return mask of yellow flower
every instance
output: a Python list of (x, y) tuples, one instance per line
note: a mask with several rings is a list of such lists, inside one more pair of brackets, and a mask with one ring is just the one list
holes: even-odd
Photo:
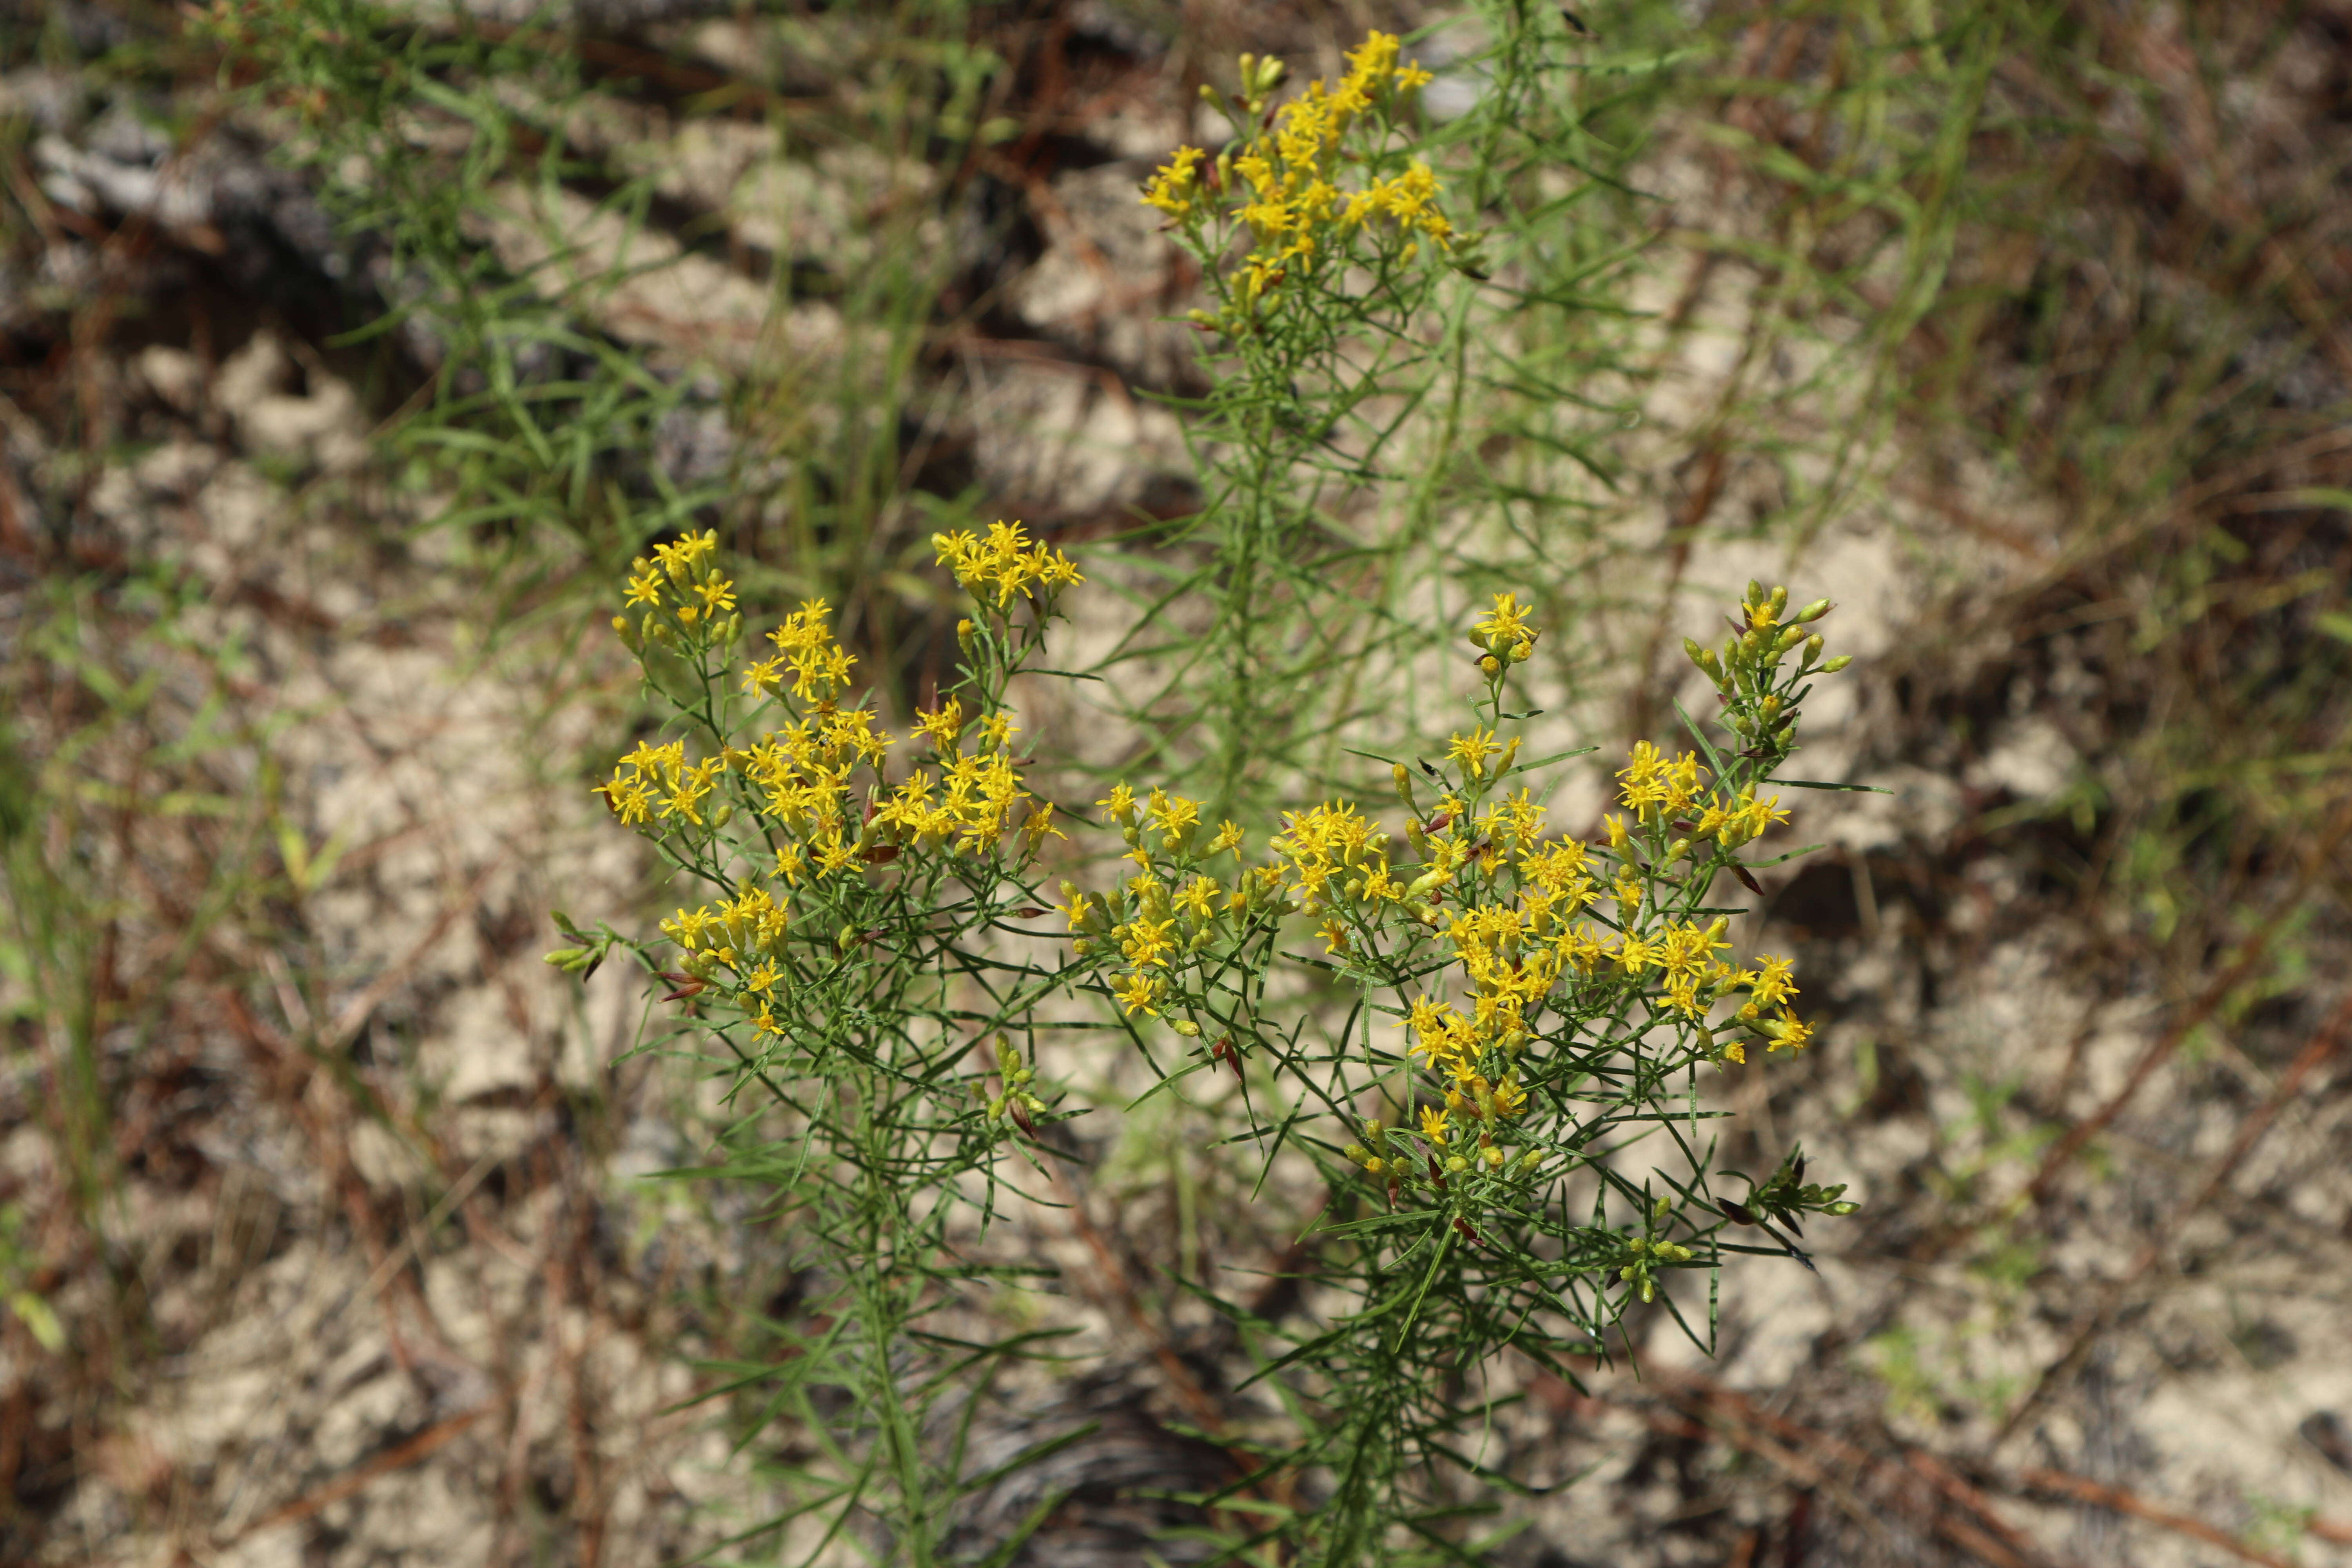
[(1756, 970), (1744, 973), (1738, 977), (1739, 983), (1748, 986), (1755, 1001), (1765, 1006), (1774, 1005), (1799, 993), (1792, 977), (1792, 963), (1789, 959), (1765, 954), (1758, 954)]
[(1236, 823), (1228, 819), (1223, 821), (1217, 834), (1212, 841), (1206, 853), (1213, 855), (1241, 848), (1244, 837), (1244, 829)]
[(1475, 626), (1473, 640), (1489, 652), (1501, 653), (1512, 644), (1532, 640), (1534, 635), (1527, 621), (1527, 611), (1517, 605), (1515, 594), (1501, 593), (1494, 595), (1494, 608)]
[(1155, 788), (1150, 795), (1150, 816), (1153, 826), (1163, 834), (1171, 850), (1176, 849), (1199, 823), (1199, 803), (1178, 796), (1170, 796)]
[(1527, 1102), (1525, 1091), (1514, 1078), (1507, 1077), (1503, 1081), (1492, 1087), (1491, 1101), (1496, 1116), (1515, 1118), (1524, 1113)]
[(1223, 890), (1219, 883), (1208, 876), (1197, 876), (1173, 899), (1174, 907), (1184, 911), (1199, 923), (1205, 923), (1213, 917), (1218, 897)]
[(1156, 1004), (1160, 995), (1160, 984), (1155, 978), (1139, 973), (1131, 976), (1115, 994), (1124, 1006), (1126, 1016), (1131, 1016), (1139, 1011), (1157, 1016)]
[(1786, 823), (1789, 813), (1777, 809), (1778, 795), (1746, 800), (1734, 819), (1734, 825), (1748, 839), (1759, 837), (1776, 823)]
[(1099, 807), (1103, 808), (1114, 821), (1123, 827), (1134, 825), (1135, 801), (1132, 792), (1126, 784), (1122, 783), (1115, 786), (1109, 796), (1095, 803)]
[(1189, 215), (1197, 193), (1196, 168), (1204, 155), (1203, 149), (1181, 145), (1171, 155), (1168, 163), (1160, 167), (1149, 182), (1140, 202), (1179, 218)]
[(625, 604), (629, 605), (644, 605), (656, 607), (660, 601), (660, 578), (640, 559), (637, 571), (628, 579)]
[(1370, 30), (1363, 43), (1344, 55), (1350, 68), (1348, 79), (1376, 87), (1384, 81), (1394, 68), (1402, 48), (1399, 36)]
[(696, 590), (702, 600), (704, 613), (709, 615), (732, 610), (735, 603), (732, 593), (733, 584), (730, 579), (713, 577), (698, 584)]
[(1419, 1112), (1422, 1134), (1433, 1145), (1442, 1148), (1448, 1142), (1448, 1112), (1444, 1108), (1434, 1106), (1423, 1106)]
[(1784, 1007), (1780, 1017), (1761, 1026), (1772, 1040), (1767, 1050), (1775, 1051), (1785, 1047), (1801, 1052), (1813, 1032), (1811, 1026), (1799, 1020), (1792, 1012)]
[(772, 963), (763, 961), (759, 966), (743, 978), (743, 984), (746, 990), (764, 997), (771, 992), (780, 976)]
[(1520, 876), (1529, 879), (1548, 892), (1567, 896), (1589, 880), (1586, 871), (1586, 849), (1583, 844), (1570, 837), (1554, 844), (1536, 847), (1518, 862)]
[(1175, 950), (1171, 935), (1172, 921), (1154, 921), (1139, 919), (1121, 928), (1126, 933), (1122, 942), (1122, 952), (1129, 964), (1139, 971), (1148, 966), (1166, 964), (1166, 954)]
[(1455, 733), (1451, 736), (1447, 752), (1448, 759), (1462, 763), (1473, 777), (1483, 777), (1486, 760), (1502, 749), (1495, 743), (1493, 731), (1475, 728), (1468, 735)]
[(673, 918), (661, 922), (660, 930), (684, 949), (690, 952), (698, 948), (705, 933), (713, 922), (712, 911), (706, 906), (691, 911), (680, 908)]
[(1344, 924), (1336, 917), (1325, 919), (1318, 931), (1327, 942), (1327, 954), (1336, 954), (1349, 952), (1349, 935)]
[(962, 730), (963, 715), (960, 700), (951, 697), (933, 711), (927, 713), (918, 711), (914, 727), (917, 732), (928, 738), (934, 749), (943, 754), (952, 753), (957, 748), (957, 739)]

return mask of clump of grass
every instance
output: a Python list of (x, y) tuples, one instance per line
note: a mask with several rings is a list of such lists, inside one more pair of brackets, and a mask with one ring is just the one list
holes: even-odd
[[(161, 1342), (127, 1194), (136, 1182), (176, 1183), (200, 1165), (178, 1113), (158, 1110), (159, 1087), (190, 1071), (207, 994), (246, 978), (239, 954), (252, 932), (273, 930), (272, 907), (292, 874), (278, 852), (282, 802), (255, 785), (265, 772), (266, 739), (236, 718), (241, 651), (196, 639), (182, 623), (194, 595), (168, 571), (35, 579), (11, 594), (11, 631), (0, 673), (0, 1027), (5, 1027), (8, 1118), (38, 1134), (51, 1178), (20, 1190), (0, 1212), (0, 1300), (31, 1396), (72, 1418), (17, 1430), (9, 1443), (12, 1495), (42, 1496), (74, 1468), (70, 1435), (104, 1425)], [(0, 1538), (27, 1540), (26, 1521), (11, 1517)]]

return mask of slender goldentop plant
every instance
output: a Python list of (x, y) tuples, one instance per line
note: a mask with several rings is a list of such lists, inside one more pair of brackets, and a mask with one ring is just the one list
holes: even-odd
[[(1325, 614), (1332, 574), (1360, 579), (1388, 548), (1357, 549), (1331, 512), (1347, 494), (1377, 481), (1400, 423), (1424, 391), (1432, 346), (1412, 330), (1465, 247), (1437, 202), (1443, 185), (1415, 137), (1417, 95), (1432, 74), (1403, 56), (1398, 37), (1374, 31), (1347, 57), (1347, 72), (1276, 105), (1287, 68), (1277, 59), (1242, 56), (1236, 97), (1205, 87), (1202, 95), (1239, 134), (1223, 152), (1181, 145), (1146, 184), (1139, 201), (1165, 216), (1168, 236), (1200, 266), (1213, 307), (1192, 310), (1210, 390), (1182, 405), (1204, 500), (1176, 535), (1207, 546), (1195, 573), (1171, 590), (1171, 603), (1199, 590), (1212, 622), (1171, 667), (1164, 688), (1135, 703), (1149, 755), (1173, 766), (1199, 755), (1212, 770), (1207, 794), (1217, 809), (1260, 807), (1279, 793), (1267, 777), (1262, 735), (1311, 741), (1336, 724), (1326, 694), (1349, 687), (1367, 649), (1341, 630), (1356, 618)], [(1198, 690), (1201, 662), (1213, 670), (1210, 700), (1171, 704), (1171, 693)]]
[[(1548, 828), (1545, 769), (1570, 755), (1523, 762), (1505, 689), (1538, 635), (1511, 594), (1469, 630), (1482, 693), (1443, 761), (1391, 763), (1398, 828), (1348, 800), (1288, 814), (1255, 861), (1236, 824), (1205, 835), (1195, 801), (1118, 785), (1100, 805), (1120, 830), (1137, 870), (1108, 892), (1062, 887), (1077, 962), (1118, 1004), (1169, 1090), (1192, 1075), (1230, 1069), (1249, 1087), (1247, 1131), (1270, 1168), (1286, 1147), (1307, 1160), (1328, 1196), (1306, 1233), (1311, 1279), (1349, 1304), (1335, 1315), (1265, 1323), (1223, 1302), (1257, 1344), (1301, 1436), (1260, 1450), (1269, 1468), (1307, 1471), (1322, 1503), (1284, 1521), (1278, 1532), (1330, 1564), (1384, 1560), (1397, 1531), (1430, 1533), (1456, 1504), (1437, 1476), (1475, 1464), (1475, 1431), (1512, 1384), (1504, 1351), (1576, 1381), (1566, 1356), (1611, 1354), (1612, 1328), (1675, 1272), (1708, 1273), (1707, 1313), (1695, 1323), (1670, 1292), (1663, 1302), (1698, 1343), (1713, 1348), (1713, 1274), (1728, 1252), (1784, 1249), (1726, 1240), (1727, 1226), (1793, 1226), (1805, 1213), (1850, 1214), (1842, 1188), (1806, 1184), (1796, 1150), (1769, 1179), (1725, 1197), (1702, 1100), (1712, 1068), (1807, 1045), (1790, 962), (1768, 953), (1732, 963), (1719, 883), (1754, 883), (1745, 852), (1787, 816), (1769, 786), (1796, 747), (1798, 712), (1815, 678), (1844, 668), (1812, 628), (1827, 601), (1790, 613), (1786, 590), (1751, 584), (1738, 629), (1720, 650), (1688, 648), (1720, 693), (1719, 743), (1689, 725), (1694, 749), (1668, 754), (1644, 740), (1616, 773), (1619, 807), (1591, 843)], [(1269, 980), (1301, 968), (1332, 983), (1318, 1004)], [(1155, 1048), (1150, 1019), (1188, 1042), (1180, 1058)], [(1321, 950), (1292, 950), (1310, 921)]]
[[(1106, 892), (1062, 883), (1067, 957), (1038, 958), (1038, 857), (1064, 831), (1021, 776), (1006, 683), (1036, 656), (1076, 567), (1006, 523), (934, 539), (937, 556), (972, 596), (956, 684), (898, 738), (852, 693), (855, 661), (830, 637), (822, 602), (787, 615), (755, 659), (711, 533), (667, 543), (635, 564), (614, 626), (674, 716), (673, 739), (642, 741), (597, 788), (614, 814), (709, 894), (640, 943), (606, 927), (549, 960), (582, 971), (625, 946), (688, 1012), (681, 1026), (720, 1043), (734, 1100), (756, 1091), (721, 1173), (766, 1182), (839, 1292), (823, 1333), (766, 1375), (822, 1445), (803, 1504), (911, 1563), (932, 1562), (973, 1479), (930, 1417), (955, 1377), (1019, 1346), (944, 1342), (919, 1325), (992, 1271), (962, 1261), (950, 1231), (961, 1205), (997, 1214), (1003, 1154), (1068, 1112), (1034, 1068), (1038, 1018), (1057, 998), (1096, 991), (1171, 1093), (1191, 1075), (1232, 1070), (1249, 1086), (1247, 1131), (1271, 1169), (1289, 1149), (1327, 1193), (1305, 1236), (1312, 1279), (1348, 1304), (1339, 1312), (1262, 1322), (1230, 1306), (1297, 1429), (1295, 1442), (1239, 1444), (1258, 1464), (1207, 1504), (1261, 1510), (1276, 1474), (1288, 1476), (1270, 1533), (1330, 1563), (1379, 1560), (1457, 1507), (1441, 1480), (1491, 1412), (1507, 1351), (1574, 1379), (1564, 1356), (1612, 1353), (1611, 1331), (1633, 1304), (1660, 1300), (1703, 1345), (1712, 1337), (1662, 1285), (1759, 1245), (1726, 1240), (1727, 1226), (1791, 1226), (1803, 1214), (1851, 1212), (1840, 1188), (1804, 1184), (1800, 1154), (1734, 1199), (1719, 1194), (1705, 1073), (1809, 1041), (1787, 960), (1729, 961), (1724, 879), (1753, 882), (1745, 852), (1787, 816), (1771, 790), (1813, 679), (1843, 668), (1813, 629), (1827, 602), (1790, 614), (1786, 590), (1753, 586), (1721, 651), (1690, 647), (1720, 692), (1719, 745), (1691, 725), (1695, 749), (1670, 754), (1643, 741), (1617, 774), (1619, 806), (1590, 843), (1549, 828), (1544, 771), (1568, 756), (1524, 762), (1506, 690), (1539, 634), (1511, 594), (1470, 629), (1478, 699), (1439, 763), (1392, 762), (1396, 829), (1351, 801), (1291, 813), (1255, 856), (1241, 824), (1209, 828), (1193, 799), (1121, 784), (1098, 804), (1136, 869)], [(1276, 984), (1301, 970), (1323, 988)]]
[(557, 917), (574, 942), (549, 962), (585, 973), (619, 947), (634, 952), (686, 1012), (679, 1031), (717, 1043), (740, 1122), (712, 1174), (761, 1183), (831, 1296), (813, 1304), (823, 1330), (745, 1379), (771, 1386), (766, 1411), (793, 1414), (822, 1451), (796, 1475), (803, 1494), (793, 1510), (855, 1535), (892, 1562), (934, 1563), (965, 1491), (964, 1438), (975, 1403), (944, 1440), (930, 1418), (958, 1380), (1024, 1343), (952, 1344), (924, 1333), (921, 1319), (973, 1285), (1025, 1273), (971, 1264), (950, 1245), (959, 1209), (978, 1205), (983, 1229), (999, 1199), (999, 1158), (1014, 1127), (1025, 1137), (1059, 1114), (1032, 1067), (1035, 1009), (1066, 986), (1058, 969), (1024, 957), (1021, 922), (1046, 913), (1031, 872), (1045, 840), (1061, 836), (1052, 806), (1031, 795), (1019, 772), (1005, 681), (1039, 647), (1056, 599), (1079, 576), (1069, 558), (1001, 523), (983, 537), (942, 537), (941, 552), (974, 595), (973, 616), (960, 625), (961, 679), (906, 735), (893, 738), (853, 689), (855, 659), (833, 639), (824, 602), (805, 602), (769, 633), (764, 658), (748, 651), (733, 583), (715, 564), (716, 534), (688, 535), (634, 563), (615, 630), (640, 659), (647, 690), (671, 711), (670, 738), (640, 742), (597, 788), (612, 811), (703, 894), (660, 922), (660, 940), (640, 943), (605, 927), (592, 936)]

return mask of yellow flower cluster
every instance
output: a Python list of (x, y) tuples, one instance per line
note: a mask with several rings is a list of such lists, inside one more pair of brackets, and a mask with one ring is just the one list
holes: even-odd
[(682, 908), (659, 925), (661, 930), (687, 956), (687, 966), (701, 979), (712, 979), (719, 965), (733, 971), (736, 988), (743, 994), (748, 1011), (755, 1007), (755, 1034), (761, 1037), (780, 1032), (769, 1006), (776, 984), (783, 976), (777, 964), (784, 959), (790, 926), (789, 909), (758, 885), (746, 885), (736, 899), (690, 910)]
[(632, 563), (625, 595), (625, 609), (642, 606), (646, 613), (635, 624), (623, 616), (613, 618), (612, 626), (635, 652), (647, 640), (671, 646), (680, 631), (692, 639), (707, 641), (717, 636), (730, 638), (739, 627), (732, 581), (718, 574), (710, 559), (718, 545), (714, 531), (656, 546), (653, 558), (638, 557)]
[[(839, 705), (855, 663), (830, 630), (827, 603), (806, 600), (769, 635), (777, 653), (743, 671), (741, 689), (763, 708), (772, 700), (785, 703), (790, 722), (700, 761), (688, 761), (685, 742), (643, 742), (616, 762), (611, 778), (594, 787), (621, 821), (659, 837), (688, 828), (705, 836), (727, 826), (739, 802), (761, 821), (773, 861), (770, 883), (746, 879), (733, 901), (679, 912), (662, 930), (684, 951), (687, 975), (700, 984), (723, 982), (768, 1025), (767, 997), (779, 978), (793, 893), (810, 880), (876, 874), (905, 854), (970, 856), (995, 853), (1017, 830), (1021, 857), (1033, 859), (1047, 836), (1061, 837), (1051, 805), (1030, 795), (1013, 759), (1014, 722), (1002, 710), (968, 720), (958, 698), (919, 715), (904, 742), (912, 754), (895, 786), (885, 777), (896, 742), (866, 709)], [(1025, 542), (1017, 525), (998, 525), (985, 541), (942, 535), (939, 556), (981, 595), (1003, 600), (1078, 580), (1067, 557)], [(678, 604), (678, 614), (719, 601), (708, 561), (716, 541), (709, 534), (659, 548), (655, 561), (636, 563), (628, 587), (631, 604)]]
[(624, 823), (635, 826), (680, 817), (698, 826), (705, 825), (701, 806), (713, 792), (724, 762), (715, 759), (688, 764), (682, 741), (660, 746), (644, 742), (616, 762), (613, 777), (593, 791), (605, 796), (608, 805)]
[[(1356, 157), (1347, 144), (1350, 129), (1389, 120), (1405, 98), (1432, 79), (1417, 63), (1400, 64), (1400, 39), (1375, 30), (1348, 57), (1349, 72), (1330, 88), (1317, 79), (1237, 150), (1228, 150), (1204, 169), (1205, 152), (1181, 146), (1148, 183), (1140, 199), (1196, 236), (1212, 220), (1238, 221), (1253, 239), (1231, 307), (1245, 317), (1267, 293), (1335, 253), (1344, 255), (1348, 242), (1379, 218), (1391, 224), (1390, 247), (1410, 258), (1423, 237), (1442, 247), (1451, 245), (1454, 231), (1436, 205), (1441, 183), (1424, 162), (1346, 189), (1341, 165)], [(1255, 118), (1259, 88), (1270, 90), (1281, 75), (1272, 61), (1255, 66), (1244, 57), (1244, 117)]]
[[(1212, 858), (1242, 849), (1243, 830), (1230, 820), (1202, 843), (1199, 803), (1155, 789), (1140, 806), (1128, 786), (1121, 784), (1097, 805), (1119, 826), (1141, 871), (1121, 888), (1121, 904), (1129, 918), (1117, 919), (1108, 898), (1062, 883), (1066, 902), (1059, 906), (1077, 936), (1076, 952), (1083, 959), (1100, 947), (1118, 950), (1125, 971), (1113, 990), (1127, 1014), (1158, 1015), (1172, 965), (1235, 932), (1255, 914), (1271, 909), (1279, 899), (1282, 873), (1278, 866), (1238, 870), (1230, 886), (1198, 868)], [(1158, 838), (1158, 856), (1146, 837), (1148, 831)]]
[(1030, 542), (1021, 521), (998, 521), (982, 537), (964, 531), (933, 535), (932, 542), (940, 563), (949, 566), (959, 583), (978, 599), (1002, 611), (1024, 595), (1034, 595), (1048, 610), (1063, 588), (1084, 580), (1070, 557), (1041, 542)]
[(1507, 664), (1524, 662), (1531, 656), (1538, 633), (1527, 621), (1528, 610), (1517, 604), (1516, 594), (1496, 594), (1492, 610), (1475, 626), (1468, 637), (1481, 651), (1478, 664), (1492, 684), (1499, 681)]
[(848, 686), (855, 658), (837, 646), (825, 624), (830, 606), (823, 600), (806, 601), (768, 637), (779, 653), (750, 666), (742, 679), (746, 695), (773, 695), (789, 680), (793, 700), (802, 702), (827, 702)]
[[(1114, 955), (1112, 990), (1129, 1015), (1168, 1015), (1180, 1033), (1197, 1038), (1211, 976), (1233, 962), (1238, 942), (1291, 912), (1319, 921), (1326, 952), (1364, 975), (1431, 937), (1444, 944), (1451, 979), (1412, 996), (1402, 1022), (1442, 1101), (1420, 1110), (1422, 1153), (1440, 1174), (1507, 1163), (1501, 1143), (1529, 1107), (1522, 1059), (1533, 1045), (1632, 991), (1652, 1023), (1675, 1023), (1720, 1060), (1746, 1061), (1739, 1039), (1717, 1040), (1709, 1015), (1729, 998), (1737, 1020), (1777, 1048), (1802, 1048), (1811, 1031), (1788, 1007), (1797, 990), (1787, 959), (1761, 954), (1746, 969), (1726, 961), (1727, 920), (1675, 912), (1702, 903), (1706, 889), (1671, 879), (1667, 868), (1706, 839), (1731, 849), (1785, 818), (1774, 797), (1709, 789), (1697, 754), (1670, 755), (1643, 741), (1619, 773), (1620, 796), (1637, 826), (1610, 817), (1608, 847), (1547, 833), (1547, 810), (1526, 787), (1509, 787), (1518, 745), (1479, 727), (1452, 739), (1454, 780), (1424, 816), (1404, 765), (1392, 771), (1407, 816), (1401, 841), (1353, 803), (1335, 801), (1286, 815), (1265, 863), (1218, 875), (1206, 862), (1243, 844), (1232, 822), (1203, 845), (1198, 804), (1155, 790), (1143, 801), (1123, 784), (1098, 804), (1122, 831), (1139, 872), (1109, 897), (1063, 884), (1079, 958)], [(1491, 660), (1521, 661), (1538, 636), (1514, 596), (1503, 595), (1472, 636)], [(1371, 1173), (1410, 1183), (1425, 1162), (1404, 1164), (1378, 1127), (1349, 1156)]]
[[(1647, 741), (1636, 742), (1626, 767), (1618, 772), (1621, 803), (1643, 823), (1673, 818), (1681, 847), (1719, 838), (1726, 847), (1738, 847), (1787, 819), (1777, 795), (1758, 798), (1751, 785), (1735, 795), (1702, 790), (1704, 770), (1696, 754), (1686, 752), (1671, 760)], [(1694, 821), (1680, 820), (1704, 802)], [(1680, 848), (1668, 858), (1680, 858)]]

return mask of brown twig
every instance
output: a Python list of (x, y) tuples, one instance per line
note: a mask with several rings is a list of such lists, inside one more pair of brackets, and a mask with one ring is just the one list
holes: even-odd
[(1904, 1468), (1924, 1480), (1960, 1513), (1939, 1510), (1926, 1521), (1924, 1526), (1983, 1560), (2008, 1568), (2051, 1563), (2054, 1560), (2021, 1531), (2003, 1519), (1980, 1492), (1936, 1458), (1917, 1450), (1906, 1450), (1901, 1466), (1836, 1436), (1811, 1428), (1766, 1409), (1745, 1396), (1706, 1379), (1686, 1375), (1672, 1380), (1687, 1399), (1717, 1416), (1717, 1423), (1770, 1434), (1795, 1449), (1822, 1456), (1878, 1479), (1897, 1499), (1906, 1494)]
[(491, 1406), (486, 1404), (432, 1426), (400, 1445), (333, 1479), (242, 1528), (232, 1541), (304, 1518), (359, 1491), (380, 1477), (413, 1465), (438, 1450), (488, 1414)]
[(2202, 1520), (2157, 1506), (2124, 1489), (2038, 1467), (2022, 1471), (2017, 1480), (2021, 1489), (2057, 1495), (2089, 1503), (2150, 1522), (2217, 1547), (2245, 1561), (2272, 1568), (2295, 1568), (2287, 1559), (2257, 1549)]

